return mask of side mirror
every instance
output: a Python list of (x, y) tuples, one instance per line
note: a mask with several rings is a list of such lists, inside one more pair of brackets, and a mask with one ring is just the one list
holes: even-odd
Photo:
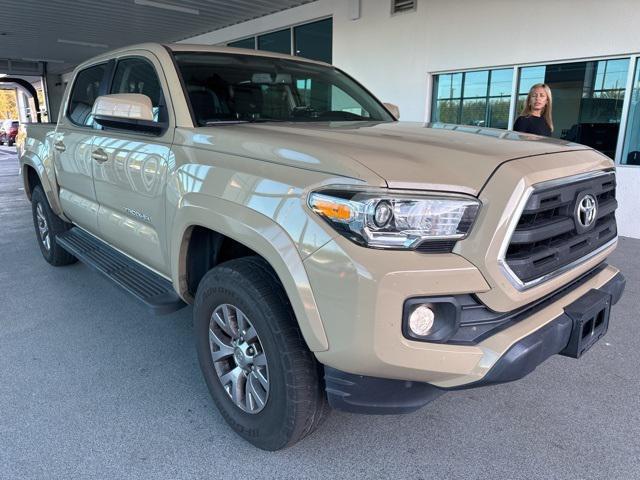
[(112, 94), (98, 97), (95, 101), (92, 110), (94, 121), (104, 127), (137, 131), (158, 134), (167, 126), (154, 120), (153, 108), (151, 100), (148, 96), (141, 94)]
[(390, 103), (383, 103), (383, 104), (389, 111), (396, 120), (399, 120), (400, 116), (400, 113), (399, 108), (397, 105)]

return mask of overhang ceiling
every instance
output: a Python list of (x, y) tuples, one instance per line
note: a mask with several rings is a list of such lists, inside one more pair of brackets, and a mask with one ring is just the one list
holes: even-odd
[(23, 62), (46, 61), (48, 71), (54, 73), (66, 72), (86, 59), (112, 49), (146, 41), (173, 42), (311, 2), (314, 0), (147, 0), (0, 0), (1, 21), (0, 26), (0, 59), (11, 59)]

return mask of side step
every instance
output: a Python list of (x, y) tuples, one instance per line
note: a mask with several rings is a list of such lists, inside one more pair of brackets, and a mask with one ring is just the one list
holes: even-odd
[(92, 235), (77, 227), (75, 227), (57, 236), (56, 240), (61, 247), (91, 268), (105, 275), (119, 286), (142, 302), (154, 313), (158, 315), (171, 313), (185, 307), (186, 303), (176, 294), (171, 283), (162, 277), (132, 260)]

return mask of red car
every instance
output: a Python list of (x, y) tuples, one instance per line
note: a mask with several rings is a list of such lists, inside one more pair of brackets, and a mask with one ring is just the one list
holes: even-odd
[(0, 127), (0, 144), (5, 144), (11, 147), (15, 142), (16, 136), (18, 132), (19, 122), (12, 120), (5, 120)]

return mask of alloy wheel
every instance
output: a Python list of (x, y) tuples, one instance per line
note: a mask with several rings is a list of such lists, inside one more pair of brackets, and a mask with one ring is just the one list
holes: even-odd
[(240, 309), (230, 304), (223, 304), (214, 309), (209, 324), (209, 342), (211, 355), (217, 375), (224, 389), (235, 405), (245, 412), (252, 414), (259, 413), (266, 405), (269, 394), (269, 373), (266, 355), (256, 331), (249, 319)]
[(39, 232), (40, 239), (46, 251), (49, 251), (51, 247), (51, 241), (49, 229), (48, 225), (43, 209), (42, 204), (38, 203), (36, 208), (36, 212), (37, 224)]

